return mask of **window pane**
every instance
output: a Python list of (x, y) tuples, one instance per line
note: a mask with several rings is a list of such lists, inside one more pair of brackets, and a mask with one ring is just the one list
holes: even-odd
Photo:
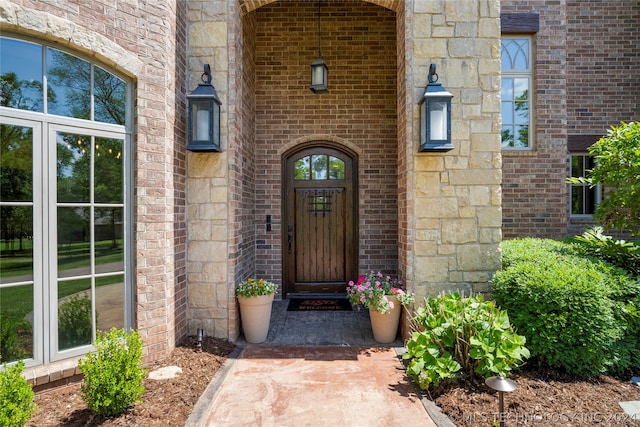
[(123, 208), (101, 208), (95, 210), (95, 223), (94, 227), (95, 241), (95, 261), (97, 273), (102, 273), (124, 271), (123, 225)]
[(90, 212), (89, 208), (79, 208), (63, 207), (58, 209), (58, 278), (71, 277), (90, 274)]
[(503, 124), (513, 124), (514, 122), (514, 114), (513, 116), (514, 103), (512, 102), (503, 102), (501, 108), (502, 116), (502, 120)]
[(96, 314), (97, 328), (102, 331), (107, 331), (113, 328), (122, 328), (126, 325), (124, 323), (125, 315), (124, 311), (125, 303), (125, 298), (124, 275), (117, 275), (115, 276), (101, 277), (96, 279)]
[(126, 104), (126, 83), (114, 75), (98, 67), (94, 67), (94, 95), (95, 121), (124, 125), (125, 124)]
[(2, 214), (1, 222), (2, 224), (0, 246), (0, 284), (30, 281), (33, 281), (33, 224), (32, 207), (28, 206), (2, 206), (1, 210)]
[(513, 90), (514, 83), (514, 79), (512, 78), (502, 78), (501, 81), (501, 99), (505, 101), (513, 101), (513, 97), (514, 89)]
[(571, 157), (572, 167), (572, 176), (575, 177), (584, 177), (585, 175), (584, 164), (583, 159), (584, 161), (584, 156), (573, 156)]
[[(7, 125), (0, 125), (0, 201), (33, 201), (33, 186), (32, 177), (33, 173), (32, 156), (33, 158), (32, 147), (33, 133), (31, 128)], [(5, 212), (3, 207), (2, 218), (4, 219)]]
[(345, 179), (345, 164), (342, 160), (335, 157), (329, 156), (329, 179)]
[(91, 283), (89, 278), (80, 280), (62, 281), (58, 283), (58, 349), (59, 351), (85, 345), (91, 344), (92, 340), (92, 320)]
[(515, 110), (516, 114), (515, 117), (515, 123), (520, 124), (528, 124), (529, 122), (528, 101), (516, 101), (515, 106)]
[(294, 168), (295, 180), (310, 180), (310, 156), (305, 157), (300, 159), (295, 162)]
[(48, 80), (47, 103), (47, 113), (83, 119), (91, 120), (91, 67), (88, 62), (55, 49), (47, 48), (47, 70)]
[(82, 202), (88, 203), (90, 200), (90, 177), (91, 141), (90, 137), (83, 135), (70, 134), (57, 132), (57, 157), (56, 161), (57, 169), (57, 199), (59, 203)]
[(0, 343), (0, 362), (9, 362), (27, 358), (33, 358), (33, 329), (34, 307), (33, 285), (24, 285), (0, 288), (0, 332), (2, 333)]
[(0, 86), (1, 90), (0, 105), (12, 108), (43, 112), (43, 83), (42, 46), (36, 44), (4, 37), (0, 37)]
[(528, 91), (529, 79), (525, 78), (513, 78), (514, 90), (514, 94), (515, 100), (519, 101), (523, 101), (528, 100)]
[(123, 203), (123, 158), (122, 153), (124, 141), (116, 139), (99, 138), (95, 138), (95, 167), (94, 172), (95, 176), (94, 183), (95, 187), (94, 192), (95, 203)]
[(515, 126), (515, 130), (516, 134), (515, 135), (516, 139), (515, 143), (516, 147), (527, 147), (528, 145), (529, 138), (528, 131), (528, 126), (524, 125), (526, 126)]
[(502, 139), (502, 147), (513, 147), (514, 145), (514, 136), (513, 127), (511, 126), (503, 126), (501, 133)]
[(595, 213), (596, 201), (595, 188), (590, 188), (585, 186), (584, 188), (585, 196), (584, 194), (585, 202), (585, 209), (584, 214), (591, 215)]
[(503, 70), (527, 70), (529, 67), (529, 63), (528, 59), (529, 55), (529, 42), (525, 39), (507, 39), (502, 41), (501, 48), (501, 65)]
[(571, 186), (571, 206), (572, 208), (571, 213), (576, 215), (583, 214), (584, 210), (583, 209), (583, 186)]
[(327, 155), (312, 155), (311, 163), (312, 173), (312, 180), (322, 180), (327, 179), (327, 169), (328, 165), (327, 160)]

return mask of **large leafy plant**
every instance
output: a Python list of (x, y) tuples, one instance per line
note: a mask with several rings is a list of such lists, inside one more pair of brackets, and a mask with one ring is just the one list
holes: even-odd
[(521, 364), (530, 354), (525, 346), (526, 338), (516, 334), (510, 323), (508, 314), (490, 301), (486, 301), (480, 296), (463, 297), (460, 293), (456, 292), (426, 299), (424, 306), (418, 308), (412, 321), (416, 329), (407, 343), (407, 350), (403, 356), (408, 362), (407, 371), (423, 389), (440, 385), (443, 380), (463, 374), (487, 377), (494, 375), (507, 376), (510, 371)]
[(611, 236), (604, 234), (602, 227), (597, 226), (587, 230), (580, 236), (574, 237), (577, 243), (576, 249), (579, 254), (594, 256), (622, 268), (639, 277), (640, 277), (640, 245), (635, 243), (623, 240), (615, 239)]

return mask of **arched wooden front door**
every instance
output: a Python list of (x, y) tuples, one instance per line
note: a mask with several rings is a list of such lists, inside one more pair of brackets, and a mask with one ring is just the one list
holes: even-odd
[(283, 280), (285, 296), (295, 293), (344, 293), (347, 282), (356, 279), (358, 270), (357, 229), (358, 218), (357, 191), (357, 163), (355, 155), (329, 143), (308, 145), (284, 158), (283, 225)]

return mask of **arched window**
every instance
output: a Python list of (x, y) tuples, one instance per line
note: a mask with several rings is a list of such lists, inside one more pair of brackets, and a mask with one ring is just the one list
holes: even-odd
[(43, 44), (3, 35), (0, 39), (0, 287), (1, 359), (7, 362), (23, 359), (31, 366), (79, 355), (89, 351), (99, 330), (132, 326), (131, 231), (130, 151), (131, 143), (131, 84), (125, 79), (79, 56)]
[(316, 154), (303, 157), (295, 161), (294, 168), (294, 180), (334, 180), (345, 179), (345, 165), (344, 161), (336, 157), (323, 154)]

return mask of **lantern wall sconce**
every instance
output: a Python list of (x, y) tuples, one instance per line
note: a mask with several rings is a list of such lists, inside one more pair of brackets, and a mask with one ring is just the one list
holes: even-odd
[(202, 81), (194, 91), (187, 95), (188, 105), (188, 139), (187, 150), (195, 152), (221, 152), (220, 141), (220, 110), (221, 102), (214, 88), (211, 83), (212, 79), (210, 65), (205, 63), (203, 73), (201, 77)]
[(447, 151), (453, 149), (451, 138), (451, 102), (453, 95), (444, 88), (438, 81), (438, 77), (435, 64), (431, 64), (429, 69), (428, 84), (419, 103), (420, 109), (420, 152), (439, 151)]
[(318, 1), (318, 56), (311, 64), (311, 81), (310, 90), (317, 94), (329, 92), (328, 87), (328, 68), (322, 56), (321, 49), (321, 40), (320, 17), (320, 1)]

